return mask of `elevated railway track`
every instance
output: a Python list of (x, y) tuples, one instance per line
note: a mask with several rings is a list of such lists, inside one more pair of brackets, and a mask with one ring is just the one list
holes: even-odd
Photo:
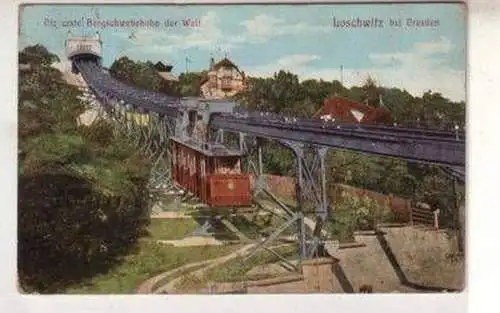
[[(430, 163), (447, 166), (465, 166), (465, 135), (450, 132), (421, 129), (366, 125), (326, 123), (318, 119), (304, 119), (265, 114), (267, 112), (253, 112), (245, 114), (214, 114), (209, 123), (213, 128), (275, 139), (292, 141), (337, 148), (347, 149), (370, 154), (394, 157), (416, 162)], [(184, 99), (171, 97), (161, 94), (138, 89), (119, 82), (96, 63), (83, 59), (75, 61), (75, 65), (89, 85), (91, 89), (99, 93), (103, 97), (115, 100), (124, 106), (129, 105), (134, 110), (144, 113), (152, 112), (172, 118), (177, 118), (183, 105)]]
[[(193, 192), (202, 192), (204, 198), (221, 199), (213, 188), (204, 185), (206, 174), (217, 175), (217, 181), (226, 178), (230, 190), (242, 190), (221, 173), (217, 174), (219, 161), (210, 166), (211, 159), (222, 160), (232, 153), (228, 150), (220, 149), (225, 140), (210, 135), (227, 132), (239, 134), (239, 152), (231, 154), (240, 165), (238, 158), (249, 155), (250, 149), (245, 141), (247, 137), (273, 139), (292, 149), (296, 159), (297, 197), (297, 208), (291, 211), (279, 203), (287, 220), (253, 250), (252, 254), (259, 249), (265, 248), (286, 229), (296, 225), (301, 248), (300, 259), (310, 258), (322, 240), (322, 227), (326, 220), (329, 205), (326, 196), (325, 154), (329, 148), (345, 149), (375, 155), (398, 158), (414, 162), (434, 164), (447, 168), (446, 172), (458, 180), (465, 181), (465, 133), (459, 132), (386, 126), (350, 124), (323, 121), (319, 119), (287, 117), (267, 112), (246, 112), (233, 102), (210, 101), (205, 99), (179, 98), (135, 88), (115, 79), (100, 66), (100, 53), (91, 53), (87, 50), (80, 53), (67, 46), (67, 54), (73, 65), (74, 71), (80, 74), (110, 114), (120, 115), (124, 112), (134, 112), (152, 115), (158, 123), (150, 125), (149, 134), (155, 133), (160, 136), (143, 136), (148, 141), (143, 147), (152, 145), (150, 141), (159, 140), (155, 146), (169, 151), (159, 157), (169, 158), (177, 168), (176, 175), (183, 178)], [(316, 210), (316, 221), (312, 239), (306, 239), (304, 215), (301, 209), (306, 201), (314, 203)], [(252, 195), (258, 194), (262, 190), (267, 192), (266, 187), (259, 183), (262, 175), (262, 148), (257, 142), (258, 158), (254, 171), (257, 178)], [(193, 152), (180, 155), (170, 155), (170, 138), (184, 141)], [(193, 133), (188, 129), (198, 122), (208, 131), (200, 138), (193, 139)], [(162, 127), (164, 123), (173, 127)], [(210, 147), (218, 147), (217, 152)], [(100, 45), (100, 40), (94, 43)]]

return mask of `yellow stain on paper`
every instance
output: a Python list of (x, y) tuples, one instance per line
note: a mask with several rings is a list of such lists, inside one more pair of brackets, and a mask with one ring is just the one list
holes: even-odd
[(149, 118), (150, 118), (149, 114), (143, 114), (127, 112), (126, 115), (128, 120), (132, 120), (138, 125), (143, 126), (147, 126), (149, 123)]

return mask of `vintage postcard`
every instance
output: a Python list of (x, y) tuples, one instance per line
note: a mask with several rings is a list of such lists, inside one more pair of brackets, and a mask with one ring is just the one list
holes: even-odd
[(459, 292), (465, 288), (465, 224), (466, 30), (467, 9), (464, 3), (352, 3), (310, 4), (26, 4), (19, 6), (18, 55), (18, 288), (23, 294), (179, 294), (406, 293)]

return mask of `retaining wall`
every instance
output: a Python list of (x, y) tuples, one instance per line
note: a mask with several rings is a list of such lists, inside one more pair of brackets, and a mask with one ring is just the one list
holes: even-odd
[[(410, 201), (399, 197), (378, 193), (374, 191), (363, 189), (341, 184), (336, 184), (331, 186), (328, 192), (328, 196), (331, 202), (332, 201), (344, 192), (350, 194), (362, 197), (367, 197), (376, 201), (381, 205), (387, 204), (395, 215), (396, 222), (408, 222), (410, 218)], [(286, 176), (270, 175), (264, 175), (268, 186), (271, 192), (277, 196), (282, 198), (295, 199), (295, 178)], [(254, 181), (254, 176), (251, 180), (252, 186)]]

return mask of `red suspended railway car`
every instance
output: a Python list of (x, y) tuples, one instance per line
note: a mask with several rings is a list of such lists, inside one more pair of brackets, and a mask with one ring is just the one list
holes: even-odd
[(181, 140), (178, 138), (171, 138), (172, 164), (172, 180), (185, 190), (192, 193), (202, 202), (214, 207), (234, 207), (249, 206), (251, 203), (251, 196), (250, 175), (242, 173), (241, 164), (243, 154), (240, 151), (230, 150), (222, 146), (213, 146), (203, 145), (189, 139), (185, 140)]

